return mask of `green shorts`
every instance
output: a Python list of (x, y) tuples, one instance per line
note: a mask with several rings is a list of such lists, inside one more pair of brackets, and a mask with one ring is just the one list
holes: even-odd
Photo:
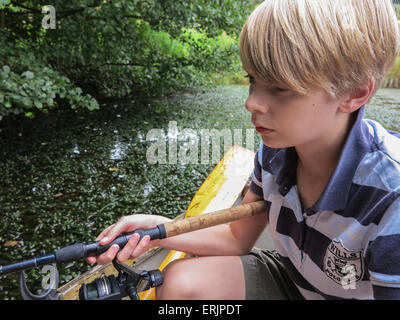
[(289, 276), (282, 263), (276, 251), (253, 249), (249, 255), (241, 256), (244, 270), (246, 287), (246, 300), (305, 300)]

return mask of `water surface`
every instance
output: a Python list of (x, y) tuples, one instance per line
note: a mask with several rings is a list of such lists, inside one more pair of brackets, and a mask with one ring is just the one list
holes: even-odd
[[(222, 86), (193, 93), (178, 94), (172, 97), (155, 100), (118, 102), (103, 106), (101, 111), (76, 113), (70, 111), (37, 116), (33, 119), (20, 119), (0, 122), (0, 261), (0, 265), (14, 262), (40, 255), (40, 250), (50, 252), (73, 243), (91, 241), (106, 227), (118, 220), (121, 216), (136, 213), (161, 214), (172, 218), (185, 211), (195, 193), (214, 166), (211, 160), (205, 164), (149, 164), (145, 154), (151, 142), (146, 140), (147, 133), (154, 128), (164, 131), (166, 143), (175, 136), (168, 133), (168, 127), (171, 121), (175, 121), (180, 132), (189, 128), (197, 132), (201, 129), (218, 129), (243, 130), (243, 143), (245, 143), (245, 130), (253, 128), (244, 105), (249, 89), (243, 86)], [(366, 110), (366, 117), (379, 121), (387, 128), (400, 131), (400, 89), (381, 89)], [(0, 277), (0, 299), (19, 299), (17, 275)], [(61, 270), (61, 285), (91, 267), (85, 262), (66, 264)], [(41, 276), (36, 269), (28, 273), (34, 286)], [(254, 146), (259, 141), (256, 136)]]

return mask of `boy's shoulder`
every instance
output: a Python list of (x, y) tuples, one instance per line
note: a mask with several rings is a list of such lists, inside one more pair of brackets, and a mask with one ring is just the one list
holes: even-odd
[(400, 133), (386, 129), (377, 121), (368, 119), (364, 119), (363, 122), (367, 129), (368, 138), (370, 142), (370, 149), (361, 160), (355, 173), (353, 182), (359, 184), (373, 187), (390, 192), (396, 192), (400, 194)]
[[(390, 192), (396, 192), (400, 193), (400, 132), (385, 129), (380, 123), (374, 120), (367, 119), (363, 119), (364, 109), (358, 114), (358, 119), (348, 137), (342, 152), (338, 166), (335, 172), (336, 175), (345, 175), (353, 181), (347, 181), (362, 186), (366, 186), (375, 187)], [(287, 175), (296, 164), (297, 154), (294, 147), (289, 148), (275, 149), (264, 145), (261, 140), (256, 159), (258, 164), (263, 170), (276, 176), (282, 173), (282, 169)]]
[(370, 119), (364, 119), (363, 121), (367, 126), (370, 134), (375, 144), (379, 150), (386, 153), (399, 163), (400, 163), (400, 132), (395, 131), (384, 128), (382, 124), (377, 121)]

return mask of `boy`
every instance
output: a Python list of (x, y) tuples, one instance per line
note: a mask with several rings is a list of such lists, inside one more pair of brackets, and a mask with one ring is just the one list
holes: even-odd
[[(267, 207), (265, 214), (171, 238), (150, 242), (146, 236), (138, 244), (138, 236), (134, 235), (120, 253), (117, 245), (96, 259), (101, 264), (111, 261), (115, 256), (121, 261), (141, 255), (151, 244), (195, 254), (199, 257), (172, 262), (166, 269), (164, 284), (157, 289), (157, 298), (163, 299), (400, 299), (400, 139), (376, 122), (363, 119), (365, 104), (372, 98), (396, 59), (399, 49), (399, 34), (396, 16), (390, 0), (267, 0), (258, 7), (247, 20), (240, 37), (241, 59), (250, 79), (250, 94), (245, 106), (252, 115), (252, 121), (262, 137), (262, 143), (256, 155), (253, 181), (243, 203), (264, 199)], [(122, 232), (151, 227), (169, 220), (159, 216), (133, 215), (122, 219), (102, 232), (98, 238), (105, 245)], [(250, 251), (267, 223), (268, 223), (277, 251)]]

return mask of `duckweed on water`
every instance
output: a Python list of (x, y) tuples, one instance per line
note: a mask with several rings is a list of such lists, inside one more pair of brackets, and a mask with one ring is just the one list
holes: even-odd
[[(41, 114), (32, 119), (17, 119), (0, 122), (0, 211), (0, 265), (14, 262), (40, 255), (40, 250), (51, 252), (73, 243), (91, 241), (106, 227), (125, 215), (140, 212), (165, 215), (172, 218), (185, 211), (193, 196), (213, 167), (214, 163), (204, 164), (149, 165), (145, 155), (150, 143), (145, 138), (150, 129), (158, 128), (167, 132), (169, 121), (176, 121), (179, 130), (190, 128), (196, 131), (203, 129), (251, 129), (250, 115), (243, 106), (249, 89), (243, 86), (223, 86), (194, 93), (186, 93), (163, 99), (109, 104), (92, 113), (65, 111), (55, 114)], [(392, 129), (399, 130), (400, 126), (399, 108), (400, 90), (381, 90), (367, 110), (367, 117), (376, 119)], [(19, 299), (17, 275), (0, 276), (0, 299)], [(59, 267), (61, 285), (89, 269), (91, 265), (85, 262), (78, 262)], [(28, 273), (32, 286), (40, 289), (40, 275), (37, 269)], [(253, 145), (258, 146), (257, 136)]]
[[(203, 164), (149, 165), (146, 158), (146, 151), (149, 145), (145, 138), (149, 130), (157, 128), (167, 131), (169, 121), (176, 121), (179, 130), (186, 128), (197, 129), (251, 128), (250, 117), (243, 107), (246, 89), (241, 87), (223, 87), (164, 99), (107, 105), (99, 111), (90, 113), (74, 113), (68, 110), (58, 114), (38, 115), (32, 119), (17, 119), (1, 122), (0, 142), (1, 146), (0, 187), (1, 218), (0, 225), (0, 265), (10, 263), (40, 255), (40, 250), (51, 252), (70, 244), (92, 240), (106, 227), (125, 215), (141, 212), (152, 214), (160, 214), (173, 217), (185, 211), (194, 194), (213, 168), (215, 164)], [(17, 274), (0, 278), (0, 299), (18, 299)], [(60, 268), (61, 285), (87, 269), (91, 266), (84, 261)], [(40, 276), (36, 270), (28, 273), (34, 287)]]

